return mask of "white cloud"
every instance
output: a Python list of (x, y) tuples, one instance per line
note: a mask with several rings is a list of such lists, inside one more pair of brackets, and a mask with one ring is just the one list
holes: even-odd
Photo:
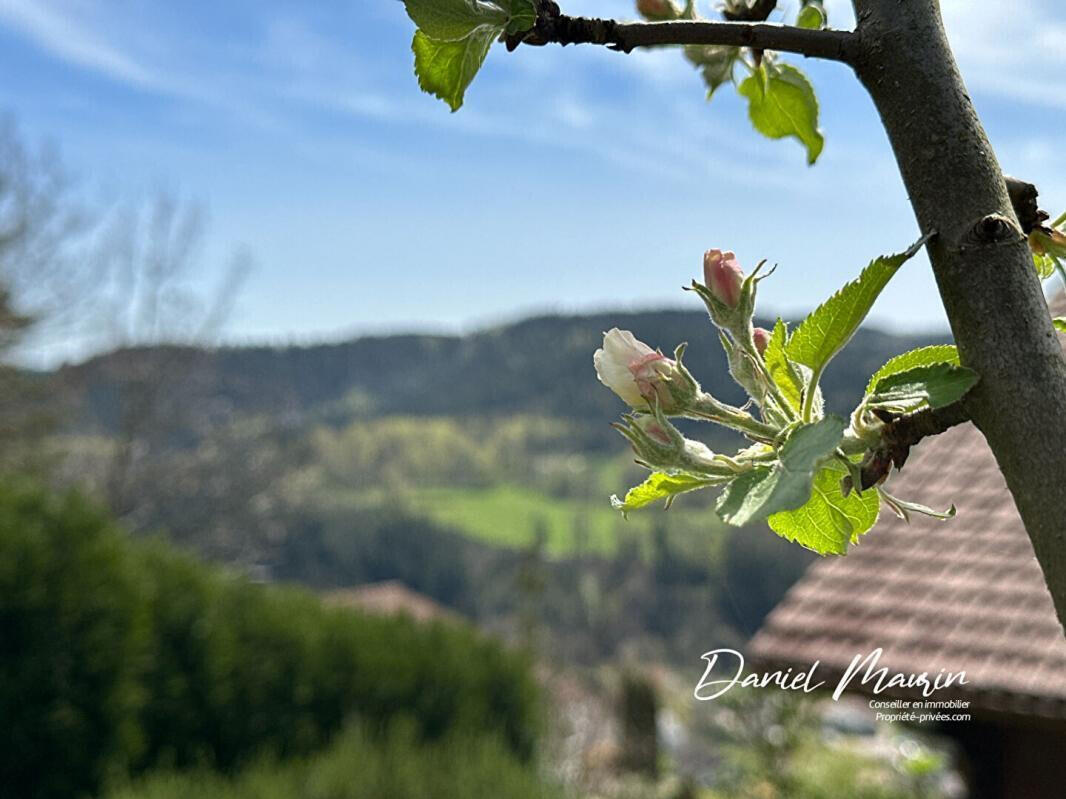
[(66, 13), (39, 0), (0, 0), (0, 22), (28, 37), (44, 49), (64, 60), (106, 75), (120, 81), (142, 87), (157, 86), (158, 79), (152, 72), (112, 46), (75, 20), (71, 13)]

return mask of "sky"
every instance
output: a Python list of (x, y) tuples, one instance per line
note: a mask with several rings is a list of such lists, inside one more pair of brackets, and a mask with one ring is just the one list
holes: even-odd
[[(309, 343), (371, 332), (414, 330), (466, 331), (540, 312), (700, 306), (679, 288), (698, 275), (704, 249), (733, 249), (748, 268), (764, 258), (780, 266), (760, 287), (760, 312), (798, 316), (824, 299), (876, 255), (906, 248), (919, 235), (875, 109), (847, 67), (789, 56), (809, 75), (819, 96), (826, 150), (812, 168), (796, 140), (769, 141), (752, 132), (743, 106), (727, 86), (708, 104), (698, 75), (674, 49), (624, 55), (593, 47), (493, 49), (458, 114), (419, 90), (412, 72), (411, 25), (400, 0), (227, 0), (0, 0), (0, 113), (10, 114), (28, 140), (53, 142), (81, 186), (131, 197), (164, 187), (205, 207), (210, 224), (193, 279), (209, 292), (238, 250), (247, 249), (254, 262), (222, 335), (227, 342)], [(943, 0), (942, 11), (967, 84), (1005, 171), (1039, 183), (1043, 206), (1056, 215), (1066, 207), (1061, 131), (1066, 127), (1066, 25), (1053, 0), (981, 4)], [(946, 326), (924, 254), (908, 264), (880, 298), (871, 319), (894, 330), (927, 330)], [(622, 0), (560, 0), (567, 13), (632, 18), (631, 4)], [(842, 29), (854, 25), (849, 3), (829, 1), (829, 23)], [(80, 353), (52, 342), (53, 357), (79, 357)], [(798, 0), (779, 5), (790, 20)]]

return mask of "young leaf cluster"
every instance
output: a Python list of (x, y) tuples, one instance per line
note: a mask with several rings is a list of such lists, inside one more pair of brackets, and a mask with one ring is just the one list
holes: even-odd
[[(778, 535), (822, 554), (842, 554), (875, 524), (882, 504), (906, 520), (913, 512), (949, 519), (955, 508), (943, 513), (890, 495), (879, 485), (863, 488), (859, 465), (883, 447), (882, 434), (889, 419), (943, 407), (961, 399), (976, 384), (977, 374), (961, 365), (955, 346), (927, 346), (892, 358), (871, 376), (864, 396), (849, 420), (823, 411), (819, 384), (825, 369), (855, 333), (889, 280), (923, 243), (924, 239), (902, 253), (876, 258), (859, 275), (812, 312), (790, 333), (784, 320), (778, 319), (772, 332), (752, 328), (756, 273), (744, 278), (734, 306), (722, 303), (732, 295), (712, 284), (730, 272), (707, 273), (707, 285), (692, 283), (720, 332), (734, 378), (747, 392), (761, 419), (722, 404), (702, 391), (682, 365), (657, 353), (642, 358), (668, 364), (652, 375), (633, 366), (645, 381), (648, 402), (618, 426), (634, 446), (640, 462), (653, 472), (647, 480), (612, 503), (625, 514), (664, 499), (668, 505), (680, 494), (711, 487), (721, 488), (714, 510), (725, 523), (740, 526), (765, 521)], [(730, 456), (714, 453), (701, 443), (685, 439), (669, 420), (671, 416), (711, 421), (744, 433), (753, 445)], [(694, 387), (685, 403), (674, 403), (666, 414), (658, 397), (678, 395), (655, 386), (655, 379)]]
[(1049, 225), (1034, 228), (1029, 235), (1029, 242), (1034, 261), (1034, 265), (1041, 280), (1047, 279), (1057, 272), (1066, 288), (1066, 269), (1063, 262), (1066, 261), (1066, 229), (1066, 211)]
[[(739, 95), (747, 99), (749, 118), (755, 130), (771, 139), (794, 137), (805, 147), (809, 165), (816, 161), (824, 147), (824, 138), (818, 126), (819, 105), (812, 85), (804, 73), (794, 66), (781, 62), (774, 53), (761, 52), (746, 54), (743, 48), (717, 45), (691, 45), (684, 48), (685, 58), (699, 70), (707, 88), (707, 100), (722, 86), (732, 82)], [(821, 0), (809, 0), (802, 5), (796, 20), (796, 26), (809, 29), (821, 29), (826, 26), (827, 16)], [(670, 6), (676, 12), (668, 18), (694, 20), (700, 18), (693, 2), (689, 2), (682, 11)], [(649, 21), (662, 20), (660, 8), (659, 4), (643, 4), (638, 2), (638, 8)], [(736, 76), (738, 65), (747, 75), (738, 81)]]

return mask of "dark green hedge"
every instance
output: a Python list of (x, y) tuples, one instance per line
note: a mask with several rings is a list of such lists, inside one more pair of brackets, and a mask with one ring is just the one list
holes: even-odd
[(493, 734), (520, 760), (532, 755), (537, 728), (535, 687), (525, 662), (465, 626), (418, 625), (405, 619), (373, 617), (323, 606), (311, 593), (299, 589), (257, 585), (203, 564), (158, 542), (133, 542), (77, 496), (55, 499), (34, 488), (0, 486), (0, 715), (8, 745), (0, 747), (0, 785), (24, 797), (69, 797), (92, 794), (109, 779), (157, 768), (202, 767), (229, 770), (263, 754), (286, 758), (322, 747), (345, 722), (356, 719), (367, 729), (383, 728), (396, 715), (412, 718), (419, 738), (432, 740), (461, 729)]

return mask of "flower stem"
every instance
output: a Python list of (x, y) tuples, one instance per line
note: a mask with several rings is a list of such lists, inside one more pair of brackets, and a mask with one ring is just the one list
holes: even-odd
[(813, 412), (814, 399), (816, 395), (822, 369), (819, 369), (813, 373), (807, 387), (804, 397), (801, 417), (804, 424), (810, 423)]

